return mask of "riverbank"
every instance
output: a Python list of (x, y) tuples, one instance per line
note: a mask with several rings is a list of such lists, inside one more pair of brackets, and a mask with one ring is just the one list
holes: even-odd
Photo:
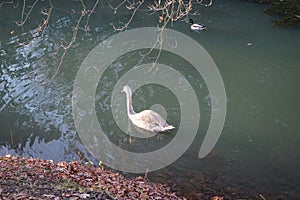
[(133, 179), (126, 178), (120, 174), (111, 172), (101, 167), (95, 167), (88, 165), (84, 165), (79, 162), (60, 162), (56, 163), (50, 160), (44, 160), (32, 158), (19, 157), (8, 155), (0, 157), (0, 199), (70, 199), (74, 200), (79, 199), (187, 199), (179, 196), (168, 187), (164, 185), (152, 183), (141, 177)]

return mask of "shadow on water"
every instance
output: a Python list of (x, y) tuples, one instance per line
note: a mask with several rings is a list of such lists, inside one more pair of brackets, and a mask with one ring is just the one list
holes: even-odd
[[(216, 2), (213, 7), (206, 9), (198, 16), (193, 16), (196, 20), (204, 23), (209, 27), (207, 32), (195, 33), (190, 31), (185, 23), (177, 22), (173, 28), (186, 34), (202, 44), (213, 58), (222, 74), (228, 99), (228, 110), (224, 129), (219, 141), (211, 153), (201, 161), (197, 156), (207, 130), (210, 118), (210, 98), (204, 80), (198, 77), (186, 61), (164, 51), (162, 55), (164, 64), (174, 67), (185, 76), (197, 92), (200, 108), (201, 121), (197, 136), (190, 148), (178, 161), (164, 169), (148, 174), (151, 180), (168, 183), (183, 194), (197, 199), (209, 196), (227, 194), (232, 197), (243, 196), (257, 197), (260, 193), (296, 200), (299, 196), (300, 179), (299, 169), (300, 165), (299, 148), (300, 130), (298, 124), (299, 118), (299, 64), (298, 51), (300, 46), (299, 31), (272, 27), (271, 18), (265, 15), (259, 5), (236, 1)], [(69, 160), (87, 158), (95, 163), (95, 159), (87, 151), (77, 136), (72, 114), (72, 93), (75, 76), (84, 58), (97, 44), (114, 34), (112, 24), (118, 23), (118, 19), (106, 5), (101, 4), (90, 20), (90, 28), (88, 32), (80, 31), (73, 48), (69, 49), (57, 76), (52, 78), (62, 54), (58, 49), (60, 44), (70, 39), (74, 27), (79, 17), (80, 6), (74, 2), (74, 6), (61, 4), (61, 9), (55, 10), (48, 27), (40, 33), (27, 27), (36, 27), (35, 23), (41, 16), (36, 12), (22, 34), (19, 28), (9, 35), (16, 27), (9, 23), (14, 20), (14, 8), (7, 16), (0, 12), (0, 58), (1, 62), (0, 77), (0, 155), (10, 153), (56, 160)], [(148, 152), (160, 148), (170, 142), (176, 133), (165, 135), (157, 135), (147, 138), (132, 138), (117, 127), (111, 112), (111, 93), (118, 79), (130, 68), (141, 63), (135, 56), (135, 51), (125, 55), (111, 65), (100, 79), (95, 96), (97, 117), (105, 132), (114, 143), (123, 148), (135, 152)], [(136, 111), (151, 108), (155, 103), (164, 106), (168, 112), (168, 119), (176, 124), (180, 124), (180, 110), (178, 101), (168, 89), (154, 84), (148, 84), (133, 93), (133, 103)], [(157, 19), (140, 12), (130, 28), (144, 26), (144, 24), (156, 26)], [(118, 16), (129, 17), (128, 13), (121, 11)], [(129, 121), (125, 116), (124, 121)]]

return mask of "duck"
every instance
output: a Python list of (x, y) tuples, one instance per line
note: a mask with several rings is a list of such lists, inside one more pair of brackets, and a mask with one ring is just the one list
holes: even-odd
[(190, 27), (190, 29), (194, 31), (198, 31), (207, 30), (207, 27), (203, 24), (198, 24), (193, 22), (193, 19), (189, 19)]
[(171, 130), (175, 128), (174, 126), (168, 124), (164, 118), (156, 112), (152, 110), (144, 110), (138, 113), (137, 113), (133, 110), (132, 101), (132, 92), (131, 88), (127, 85), (125, 85), (122, 90), (126, 95), (126, 99), (127, 113), (128, 117), (132, 123), (134, 125), (139, 128), (141, 128), (148, 131), (155, 132), (165, 132)]

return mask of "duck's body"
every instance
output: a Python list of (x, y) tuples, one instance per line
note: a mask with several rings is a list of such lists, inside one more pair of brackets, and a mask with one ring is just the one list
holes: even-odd
[(203, 24), (199, 24), (198, 22), (198, 24), (193, 22), (193, 19), (189, 19), (190, 27), (190, 29), (194, 31), (198, 31), (207, 30), (207, 27)]
[(170, 125), (168, 125), (165, 119), (157, 113), (155, 111), (149, 110), (145, 110), (138, 113), (134, 112), (132, 105), (132, 92), (130, 87), (128, 86), (124, 86), (122, 91), (126, 93), (127, 101), (127, 113), (128, 117), (133, 124), (138, 127), (149, 131), (156, 132), (164, 132), (175, 128), (174, 126)]

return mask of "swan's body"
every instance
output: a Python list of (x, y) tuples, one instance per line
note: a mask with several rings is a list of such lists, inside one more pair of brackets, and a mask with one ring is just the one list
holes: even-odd
[(149, 131), (156, 132), (164, 132), (175, 128), (174, 126), (170, 125), (167, 124), (165, 119), (157, 113), (155, 111), (149, 110), (145, 110), (138, 113), (134, 112), (132, 105), (132, 92), (130, 87), (128, 86), (124, 86), (122, 91), (126, 93), (127, 103), (127, 113), (128, 117), (133, 124), (138, 127)]
[(207, 27), (203, 24), (197, 24), (193, 22), (193, 19), (189, 19), (190, 27), (190, 29), (194, 31), (198, 31), (207, 30)]

